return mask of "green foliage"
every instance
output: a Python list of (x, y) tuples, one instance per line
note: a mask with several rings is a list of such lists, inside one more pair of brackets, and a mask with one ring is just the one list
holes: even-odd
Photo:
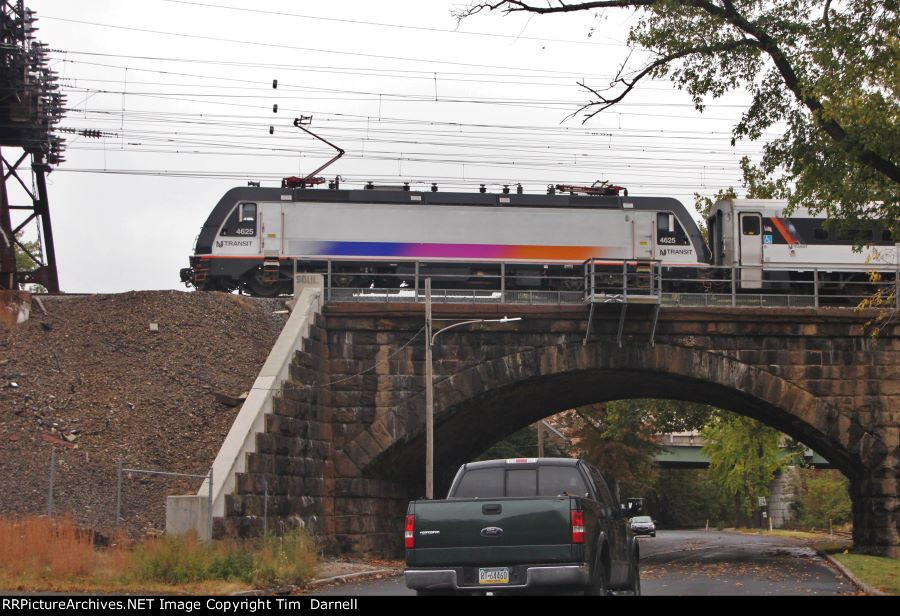
[[(478, 456), (475, 461), (527, 457), (536, 457), (538, 453), (537, 431), (534, 426), (530, 425), (516, 432), (505, 439), (497, 443)], [(549, 430), (545, 430), (545, 440), (544, 453), (545, 457), (570, 457), (571, 452), (568, 446), (559, 444), (558, 439)]]
[(526, 0), (511, 0), (494, 3), (476, 3), (456, 13), (461, 18), (489, 8), (513, 12), (553, 13), (585, 10), (602, 19), (607, 11), (626, 9), (636, 13), (627, 40), (633, 48), (649, 51), (630, 55), (640, 66), (626, 64), (608, 89), (595, 89), (585, 84), (597, 99), (585, 108), (587, 118), (621, 101), (641, 79), (668, 78), (691, 96), (696, 109), (702, 113), (708, 102), (732, 91), (748, 91), (752, 99), (733, 131), (731, 145), (738, 140), (758, 140), (776, 131), (781, 134), (765, 144), (761, 160), (742, 163), (746, 187), (756, 196), (788, 196), (791, 206), (804, 206), (853, 226), (863, 219), (887, 220), (896, 226), (900, 220), (900, 76), (900, 23), (897, 0), (766, 0), (611, 0), (607, 2), (530, 3)]
[(29, 252), (33, 254), (39, 254), (40, 250), (40, 243), (36, 241), (34, 242), (24, 242), (23, 244), (28, 252), (24, 251), (17, 244), (15, 247), (16, 269), (19, 272), (28, 272), (36, 269), (38, 265), (36, 261), (29, 256)]
[(851, 501), (849, 496), (847, 479), (837, 471), (824, 471), (804, 470), (803, 474), (805, 481), (805, 488), (796, 505), (798, 521), (803, 527), (821, 529), (828, 528), (829, 524), (838, 525), (852, 521)]
[(646, 502), (647, 508), (657, 521), (657, 527), (680, 528), (701, 527), (709, 523), (713, 525), (733, 522), (730, 499), (724, 495), (707, 469), (661, 469), (655, 488)]
[(714, 410), (707, 406), (678, 401), (637, 399), (616, 401), (589, 406), (578, 410), (578, 414), (583, 421), (575, 436), (583, 456), (617, 484), (621, 495), (629, 497), (644, 496), (653, 490), (658, 473), (654, 458), (661, 448), (654, 443), (653, 436), (662, 433), (686, 431), (699, 428), (706, 423)]
[(296, 531), (280, 537), (270, 536), (258, 541), (206, 543), (198, 540), (195, 533), (182, 536), (168, 535), (160, 539), (140, 544), (133, 552), (133, 574), (138, 580), (176, 584), (190, 583), (211, 580), (240, 581), (261, 586), (277, 584), (298, 584), (311, 577), (315, 568), (315, 552), (311, 541), (304, 531)]
[(724, 492), (735, 499), (736, 513), (751, 514), (756, 504), (756, 497), (768, 495), (768, 487), (777, 470), (787, 465), (793, 458), (781, 456), (781, 433), (750, 418), (726, 412), (722, 412), (703, 428), (702, 433), (705, 443), (703, 450), (710, 460), (710, 473)]

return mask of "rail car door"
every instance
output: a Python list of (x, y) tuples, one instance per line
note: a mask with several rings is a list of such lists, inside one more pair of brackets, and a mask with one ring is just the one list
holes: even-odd
[(740, 267), (740, 280), (741, 288), (750, 289), (761, 289), (763, 278), (762, 270), (763, 254), (763, 243), (761, 215), (756, 213), (741, 213), (739, 217)]
[(650, 259), (654, 258), (655, 249), (654, 229), (655, 213), (649, 212), (633, 212), (632, 227), (632, 257), (635, 259)]
[(280, 203), (261, 203), (260, 233), (261, 237), (260, 247), (264, 257), (277, 257), (282, 254), (283, 242), (283, 205)]

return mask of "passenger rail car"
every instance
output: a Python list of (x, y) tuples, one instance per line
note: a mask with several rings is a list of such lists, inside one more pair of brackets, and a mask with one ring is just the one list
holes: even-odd
[[(239, 289), (260, 297), (292, 292), (293, 271), (327, 273), (330, 286), (393, 288), (412, 286), (417, 273), (440, 278), (444, 288), (497, 288), (501, 276), (506, 289), (582, 290), (581, 264), (588, 259), (658, 261), (672, 282), (667, 291), (680, 292), (679, 285), (701, 281), (705, 287), (730, 286), (731, 267), (736, 273), (736, 290), (812, 293), (811, 278), (834, 285), (860, 283), (871, 264), (898, 266), (900, 251), (888, 231), (877, 226), (838, 232), (802, 208), (784, 217), (785, 200), (723, 200), (714, 205), (708, 223), (710, 246), (706, 244), (696, 223), (682, 204), (673, 198), (553, 194), (504, 194), (368, 189), (364, 190), (248, 187), (230, 189), (214, 208), (202, 228), (189, 267), (181, 270), (182, 281), (199, 289), (228, 291)], [(852, 248), (859, 242), (869, 245), (860, 252)]]
[[(737, 277), (741, 290), (789, 288), (795, 283), (810, 282), (814, 271), (833, 288), (848, 283), (854, 284), (865, 278), (865, 272), (875, 266), (900, 266), (900, 245), (892, 239), (890, 230), (876, 223), (869, 223), (853, 228), (839, 228), (827, 225), (825, 217), (816, 217), (804, 208), (797, 208), (787, 217), (784, 213), (788, 201), (774, 200), (733, 199), (716, 202), (707, 223), (712, 265), (740, 268)], [(855, 250), (854, 245), (863, 245), (862, 250)]]

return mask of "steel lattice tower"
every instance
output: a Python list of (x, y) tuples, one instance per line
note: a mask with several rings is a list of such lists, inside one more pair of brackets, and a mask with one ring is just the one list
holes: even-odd
[[(6, 152), (0, 151), (0, 269), (0, 288), (15, 289), (22, 283), (39, 283), (52, 292), (59, 292), (59, 285), (45, 176), (62, 161), (63, 140), (53, 133), (63, 113), (64, 97), (59, 91), (56, 73), (47, 67), (47, 47), (34, 38), (36, 30), (34, 13), (24, 6), (24, 1), (0, 0), (0, 147), (8, 148)], [(31, 223), (38, 224), (42, 237), (41, 255), (29, 251), (18, 236)], [(31, 204), (10, 203), (8, 185), (11, 181), (20, 185), (30, 198)], [(17, 248), (30, 256), (38, 266), (30, 271), (18, 272), (15, 257)]]

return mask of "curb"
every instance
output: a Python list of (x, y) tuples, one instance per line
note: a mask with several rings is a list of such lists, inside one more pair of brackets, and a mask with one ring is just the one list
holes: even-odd
[(378, 569), (375, 570), (359, 572), (314, 580), (309, 582), (302, 587), (304, 590), (317, 588), (325, 585), (337, 583), (345, 583), (353, 581), (363, 581), (387, 574), (392, 575), (400, 575), (402, 572), (396, 569)]
[(354, 581), (363, 581), (385, 574), (399, 575), (401, 571), (394, 569), (378, 569), (313, 580), (301, 586), (290, 586), (276, 587), (265, 589), (259, 589), (244, 591), (233, 593), (229, 596), (252, 597), (259, 596), (288, 595), (300, 591), (310, 590), (323, 586), (331, 584), (347, 583)]
[(828, 554), (817, 549), (817, 552), (836, 568), (855, 585), (862, 590), (868, 595), (873, 596), (888, 596), (887, 594), (871, 586), (860, 580), (845, 566)]

